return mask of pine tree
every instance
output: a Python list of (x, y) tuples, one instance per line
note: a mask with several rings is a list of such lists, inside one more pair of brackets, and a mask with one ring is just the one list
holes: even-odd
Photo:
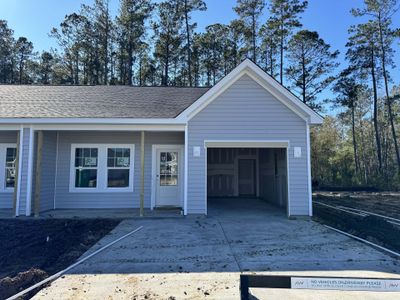
[(285, 52), (287, 49), (287, 42), (293, 31), (293, 30), (302, 26), (299, 15), (304, 12), (308, 5), (308, 1), (294, 0), (271, 0), (271, 3), (269, 7), (269, 11), (271, 16), (268, 21), (272, 33), (276, 34), (279, 40), (279, 47), (280, 59), (279, 66), (280, 70), (279, 77), (280, 84), (284, 84), (284, 62)]
[(192, 65), (191, 61), (192, 53), (191, 55), (192, 42), (191, 37), (192, 33), (196, 26), (196, 23), (190, 24), (191, 17), (191, 13), (195, 11), (205, 11), (207, 8), (205, 2), (201, 0), (184, 0), (183, 11), (185, 22), (186, 45), (187, 56), (188, 76), (189, 86), (193, 86), (192, 71)]
[(378, 36), (379, 50), (380, 50), (379, 55), (381, 60), (382, 72), (384, 82), (386, 101), (386, 105), (388, 110), (388, 114), (395, 150), (398, 168), (400, 174), (400, 152), (397, 139), (396, 128), (394, 121), (394, 115), (392, 107), (392, 100), (390, 99), (389, 86), (389, 73), (387, 69), (389, 66), (393, 66), (393, 47), (392, 49), (393, 42), (396, 36), (396, 31), (391, 28), (393, 15), (398, 9), (398, 0), (364, 0), (366, 7), (362, 9), (353, 9), (352, 12), (354, 16), (371, 16), (373, 19), (373, 23)]
[(15, 51), (17, 58), (18, 68), (18, 72), (19, 84), (26, 83), (27, 83), (28, 80), (26, 72), (26, 65), (33, 51), (33, 44), (25, 37), (19, 37), (15, 45)]
[(264, 0), (237, 0), (237, 4), (234, 8), (235, 11), (243, 21), (249, 29), (250, 34), (248, 40), (249, 38), (249, 44), (251, 44), (252, 60), (257, 64), (257, 42), (259, 22), (259, 18), (263, 11), (265, 5)]
[(122, 84), (127, 84), (132, 85), (133, 79), (133, 74), (134, 54), (140, 50), (140, 46), (146, 34), (146, 22), (149, 18), (154, 7), (150, 0), (121, 0), (120, 5), (119, 16), (117, 17), (117, 21), (119, 40), (119, 44), (120, 62), (119, 66), (120, 70), (120, 79)]
[(331, 84), (334, 79), (330, 74), (338, 65), (336, 60), (340, 52), (330, 50), (330, 45), (325, 43), (323, 39), (319, 37), (318, 33), (306, 30), (302, 30), (295, 34), (289, 42), (288, 53), (289, 67), (285, 70), (291, 80), (294, 89), (299, 89), (299, 93), (303, 102), (314, 108), (321, 108), (315, 101), (316, 96)]

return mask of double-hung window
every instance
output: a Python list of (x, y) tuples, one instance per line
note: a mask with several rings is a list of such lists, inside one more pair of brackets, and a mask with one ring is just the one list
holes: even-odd
[(97, 186), (98, 160), (98, 148), (81, 147), (77, 147), (75, 150), (75, 188), (96, 188)]
[(100, 144), (73, 144), (71, 151), (71, 159), (70, 192), (125, 192), (133, 190), (133, 165), (134, 145)]
[(14, 188), (16, 180), (16, 144), (0, 144), (0, 166), (1, 170), (0, 177), (0, 192), (12, 192)]

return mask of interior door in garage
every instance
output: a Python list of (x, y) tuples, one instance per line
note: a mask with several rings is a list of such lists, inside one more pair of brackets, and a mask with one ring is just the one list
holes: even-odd
[(238, 164), (239, 174), (238, 178), (239, 188), (239, 196), (255, 196), (256, 194), (256, 160), (254, 159), (239, 159)]

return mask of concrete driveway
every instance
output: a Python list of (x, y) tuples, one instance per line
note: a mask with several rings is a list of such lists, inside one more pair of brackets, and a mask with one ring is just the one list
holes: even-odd
[[(262, 201), (248, 199), (244, 202), (230, 203), (230, 210), (225, 209), (227, 200), (216, 203), (214, 207), (210, 207), (210, 217), (174, 219), (125, 220), (107, 236), (91, 249), (89, 253), (141, 225), (143, 229), (87, 261), (37, 294), (35, 299), (74, 299), (78, 298), (103, 299), (239, 299), (239, 273), (243, 272), (268, 274), (384, 277), (400, 277), (400, 262), (370, 247), (334, 232), (314, 222), (305, 220), (288, 220), (282, 212), (266, 205)], [(400, 297), (400, 293), (320, 292), (301, 291), (253, 290), (257, 298), (279, 299), (285, 296), (291, 299), (353, 299), (357, 297), (361, 299), (390, 299)]]

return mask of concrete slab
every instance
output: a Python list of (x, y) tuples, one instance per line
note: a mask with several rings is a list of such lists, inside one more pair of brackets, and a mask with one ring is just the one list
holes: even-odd
[[(257, 200), (246, 199), (247, 204), (231, 202), (226, 198), (224, 206), (229, 203), (230, 210), (220, 208), (216, 203), (215, 210), (211, 209), (209, 218), (202, 218), (125, 220), (107, 236), (85, 254), (87, 255), (105, 244), (142, 225), (143, 229), (87, 261), (37, 294), (35, 299), (74, 299), (78, 298), (95, 299), (172, 299), (239, 299), (239, 276), (241, 272), (268, 274), (291, 274), (339, 276), (384, 277), (400, 277), (400, 261), (368, 246), (332, 231), (314, 222), (305, 220), (287, 220), (285, 213)], [(295, 299), (310, 299), (314, 298), (343, 299), (348, 296), (352, 299), (390, 299), (400, 297), (400, 293), (385, 294), (348, 292), (321, 292), (297, 291)], [(292, 295), (293, 291), (267, 291), (260, 289), (252, 291), (259, 300), (275, 295), (276, 299)]]

